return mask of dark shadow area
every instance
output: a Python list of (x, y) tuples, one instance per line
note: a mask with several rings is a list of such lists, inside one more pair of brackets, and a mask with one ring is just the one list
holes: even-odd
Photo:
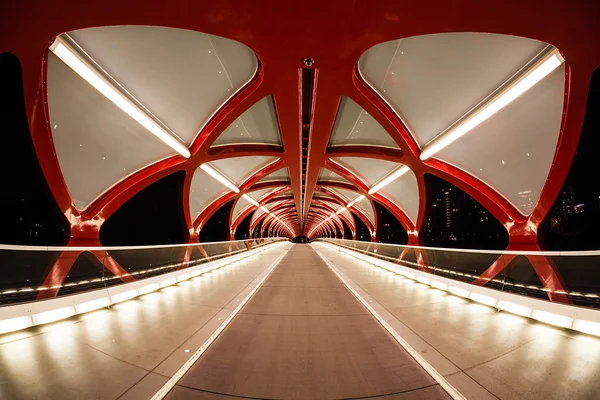
[(363, 241), (371, 241), (371, 236), (368, 228), (367, 227), (360, 218), (353, 213), (352, 214), (353, 216), (355, 221), (356, 227), (356, 236), (357, 236), (356, 240)]
[(250, 213), (242, 220), (238, 226), (234, 236), (235, 236), (235, 240), (243, 240), (248, 239), (248, 232), (251, 219), (252, 215), (252, 213)]
[(350, 228), (347, 223), (343, 220), (342, 219), (342, 223), (344, 230), (344, 238), (350, 240), (352, 240), (352, 232)]
[(298, 236), (293, 239), (294, 244), (295, 243), (309, 243), (309, 239), (305, 236)]
[(508, 244), (508, 235), (505, 228), (495, 219), (493, 215), (473, 198), (458, 188), (442, 179), (426, 173), (425, 178), (427, 189), (427, 213), (424, 225), (425, 232), (423, 245), (433, 247), (504, 250)]
[(163, 178), (142, 190), (120, 207), (102, 226), (100, 232), (100, 240), (103, 245), (108, 246), (176, 244), (186, 242), (188, 238), (188, 233), (185, 228), (186, 224), (183, 216), (182, 203), (184, 172), (180, 171)]
[(262, 226), (264, 219), (263, 217), (255, 227), (252, 233), (252, 237), (253, 239), (260, 238), (260, 235), (262, 231)]
[(596, 250), (600, 248), (600, 186), (593, 181), (598, 171), (597, 151), (600, 146), (600, 67), (592, 76), (583, 126), (577, 151), (562, 190), (544, 223), (540, 228), (540, 242), (546, 250)]
[(406, 231), (402, 225), (390, 211), (379, 203), (374, 201), (375, 208), (378, 215), (378, 225), (377, 230), (379, 233), (379, 241), (382, 243), (406, 245), (408, 242), (408, 236)]
[(232, 199), (225, 204), (214, 213), (208, 220), (202, 228), (199, 234), (199, 239), (201, 243), (218, 242), (228, 240), (229, 219), (230, 213), (233, 206), (234, 200)]
[(25, 107), (20, 63), (17, 57), (8, 53), (0, 54), (0, 111), (2, 143), (2, 155), (0, 159), (0, 167), (3, 172), (3, 184), (0, 199), (0, 207), (3, 211), (0, 215), (0, 243), (26, 245), (60, 245), (65, 244), (70, 234), (68, 222), (56, 204), (47, 184), (36, 155), (30, 133)]

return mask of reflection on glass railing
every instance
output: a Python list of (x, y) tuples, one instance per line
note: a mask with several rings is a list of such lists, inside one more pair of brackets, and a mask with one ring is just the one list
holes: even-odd
[(195, 266), (225, 257), (243, 253), (285, 239), (277, 238), (257, 239), (211, 243), (153, 246), (105, 247), (40, 247), (0, 245), (0, 306), (25, 302), (48, 299), (100, 289), (135, 281)]
[(339, 239), (318, 239), (409, 268), (473, 285), (554, 302), (593, 308), (600, 308), (600, 272), (597, 267), (600, 263), (600, 251), (570, 252), (529, 252), (470, 250), (406, 246)]

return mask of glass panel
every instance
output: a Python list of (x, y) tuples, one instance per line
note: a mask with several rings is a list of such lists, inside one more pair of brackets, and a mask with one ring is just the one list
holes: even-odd
[[(600, 251), (572, 252), (527, 252), (468, 250), (407, 246), (346, 240), (318, 239), (408, 268), (408, 270), (385, 265), (381, 266), (410, 277), (410, 270), (418, 270), (432, 274), (428, 279), (435, 282), (435, 275), (468, 284), (467, 289), (449, 290), (449, 284), (444, 283), (444, 289), (460, 296), (468, 296), (473, 300), (485, 303), (486, 298), (472, 294), (471, 290), (482, 286), (491, 289), (546, 301), (563, 303), (590, 308), (600, 308), (600, 286), (597, 278), (598, 274), (596, 266), (600, 261)], [(437, 287), (430, 282), (431, 287)]]
[[(120, 247), (103, 247), (73, 250), (67, 247), (47, 248), (38, 248), (1, 245), (0, 252), (0, 306), (46, 299), (87, 292), (135, 281), (197, 266), (213, 260), (240, 253), (267, 244), (273, 243), (282, 239), (265, 239), (260, 241), (250, 240), (184, 245)], [(212, 269), (221, 267), (213, 264)]]

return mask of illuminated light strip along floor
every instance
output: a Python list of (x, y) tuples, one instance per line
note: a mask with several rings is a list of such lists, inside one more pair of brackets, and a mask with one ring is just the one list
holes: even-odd
[[(213, 261), (214, 265), (210, 267), (205, 263), (186, 269), (152, 277), (103, 289), (97, 289), (68, 296), (30, 303), (20, 303), (4, 306), (0, 317), (0, 334), (10, 333), (40, 325), (52, 323), (120, 303), (204, 274), (253, 256), (267, 250), (275, 248), (286, 242), (276, 242), (258, 248)], [(34, 312), (28, 309), (38, 304), (43, 305), (53, 301), (61, 303), (55, 307)], [(23, 309), (23, 313), (6, 318), (1, 317), (10, 313), (11, 309)], [(71, 302), (77, 298), (85, 299), (75, 304)], [(110, 292), (115, 290), (121, 290), (115, 294)], [(100, 293), (105, 291), (109, 292), (105, 295)], [(130, 289), (133, 284), (136, 288)]]
[[(322, 244), (334, 251), (340, 251), (348, 256), (368, 263), (375, 266), (439, 290), (447, 292), (458, 297), (466, 298), (478, 303), (519, 316), (530, 318), (536, 321), (556, 327), (569, 329), (594, 336), (600, 336), (600, 311), (591, 309), (551, 302), (534, 298), (473, 285), (463, 282), (417, 270), (377, 258), (339, 246), (328, 243)], [(576, 317), (583, 314), (593, 318), (584, 319)], [(383, 263), (390, 264), (390, 269), (380, 264)], [(546, 310), (532, 307), (533, 303)], [(564, 314), (558, 313), (559, 308)], [(519, 304), (528, 302), (531, 304)]]
[(318, 249), (311, 245), (320, 257), (338, 278), (346, 287), (392, 336), (439, 385), (455, 400), (467, 400), (459, 391), (450, 384), (447, 380), (404, 339), (380, 316), (377, 312), (348, 282), (340, 273), (337, 269)]
[[(480, 276), (447, 269), (427, 264), (421, 264), (407, 260), (397, 260), (396, 258), (380, 254), (377, 254), (377, 258), (397, 265), (404, 266), (411, 265), (416, 268), (407, 267), (413, 269), (417, 269), (423, 266), (431, 270), (438, 271), (449, 274), (467, 277), (474, 279), (479, 279)], [(562, 290), (553, 290), (543, 287), (514, 283), (497, 279), (481, 278), (487, 281), (502, 284), (506, 286), (512, 286), (559, 294), (567, 294), (572, 296), (576, 296), (592, 298), (599, 298), (600, 296), (594, 293), (570, 292)], [(371, 254), (361, 249), (357, 249), (342, 245), (334, 244), (350, 251), (358, 253), (367, 257), (373, 257)], [(355, 254), (351, 256), (358, 258)], [(383, 267), (380, 267), (388, 270), (390, 270)], [(363, 260), (363, 261), (370, 262), (370, 261)], [(469, 282), (462, 281), (462, 282), (469, 283)]]
[(150, 400), (162, 400), (175, 386), (179, 381), (196, 362), (229, 324), (258, 290), (279, 264), (287, 252), (285, 252), (274, 261), (262, 278), (252, 289), (248, 294), (235, 309), (222, 323), (213, 333), (169, 380), (165, 384)]

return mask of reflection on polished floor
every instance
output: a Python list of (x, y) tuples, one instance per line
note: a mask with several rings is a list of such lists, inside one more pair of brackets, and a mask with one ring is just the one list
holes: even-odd
[(597, 338), (550, 326), (494, 309), (426, 286), (321, 245), (312, 245), (346, 277), (352, 280), (365, 297), (371, 298), (378, 311), (410, 345), (424, 355), (428, 362), (468, 399), (600, 399), (600, 342)]
[(231, 398), (290, 399), (340, 399), (359, 398), (414, 399), (449, 399), (447, 394), (438, 385), (398, 344), (354, 297), (314, 251), (308, 245), (295, 245), (282, 260), (277, 268), (235, 319), (170, 393), (167, 399), (222, 399)]
[(292, 245), (283, 244), (259, 254), (165, 289), (113, 306), (111, 310), (98, 311), (78, 318), (17, 333), (0, 336), (0, 399), (142, 399), (150, 399), (158, 390), (205, 341), (237, 305), (237, 300), (269, 266)]
[[(467, 399), (595, 399), (600, 391), (600, 340), (558, 329), (505, 313), (429, 288), (321, 245), (281, 244), (260, 254), (180, 284), (79, 318), (0, 337), (0, 399), (151, 399), (233, 311), (256, 283), (266, 277), (262, 286), (168, 394), (167, 399), (346, 399), (350, 398), (423, 399), (449, 398), (445, 391), (406, 352), (349, 291), (328, 266), (351, 281), (362, 298)], [(267, 273), (283, 257), (271, 274)]]

